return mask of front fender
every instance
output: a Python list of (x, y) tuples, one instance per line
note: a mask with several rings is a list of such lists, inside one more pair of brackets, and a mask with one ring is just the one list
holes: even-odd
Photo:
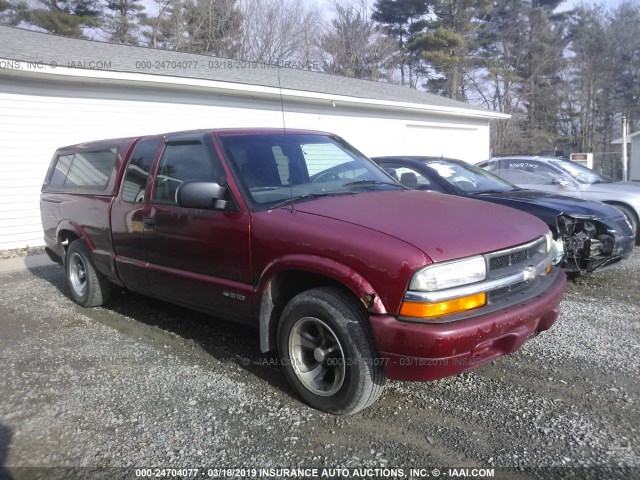
[(268, 288), (272, 278), (277, 274), (284, 271), (306, 271), (330, 278), (340, 283), (352, 291), (357, 298), (361, 300), (369, 312), (377, 314), (387, 314), (387, 311), (376, 291), (364, 277), (348, 266), (334, 260), (314, 255), (292, 254), (279, 258), (268, 264), (262, 274), (258, 283), (258, 291), (261, 298)]
[(259, 311), (259, 322), (261, 351), (266, 352), (276, 348), (276, 335), (279, 310), (276, 305), (281, 303), (272, 289), (273, 280), (281, 272), (306, 272), (326, 277), (342, 285), (351, 291), (362, 303), (369, 312), (375, 314), (386, 314), (386, 309), (378, 294), (367, 280), (360, 274), (348, 266), (334, 260), (314, 255), (294, 254), (279, 258), (268, 265), (264, 270), (258, 282), (256, 298), (260, 301), (256, 307)]

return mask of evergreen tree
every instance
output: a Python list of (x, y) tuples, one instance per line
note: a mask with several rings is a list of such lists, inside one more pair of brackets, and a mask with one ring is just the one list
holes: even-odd
[(604, 88), (610, 81), (611, 72), (609, 55), (610, 49), (606, 33), (606, 19), (602, 8), (593, 9), (582, 6), (573, 12), (569, 33), (571, 56), (564, 78), (565, 82), (562, 89), (564, 99), (561, 110), (560, 127), (562, 135), (571, 139), (570, 149), (583, 152), (590, 152), (594, 151), (597, 132), (601, 121), (597, 112), (607, 101), (603, 96)]
[(429, 78), (425, 86), (431, 91), (460, 100), (466, 100), (465, 87), (465, 76), (468, 69), (472, 67), (472, 54), (477, 48), (477, 24), (483, 20), (490, 5), (489, 0), (431, 0), (426, 2), (433, 13), (432, 18), (426, 25), (427, 31), (416, 36), (409, 46), (414, 51), (418, 53), (422, 59), (426, 61), (431, 70), (437, 72), (441, 76)]
[(371, 17), (375, 21), (383, 25), (388, 35), (396, 40), (397, 44), (396, 63), (400, 71), (402, 85), (407, 85), (413, 88), (417, 86), (416, 70), (419, 66), (420, 61), (410, 49), (409, 45), (418, 33), (422, 31), (426, 24), (426, 15), (429, 11), (428, 3), (423, 0), (376, 0)]
[(562, 82), (561, 74), (566, 65), (564, 51), (568, 44), (564, 19), (551, 14), (561, 1), (534, 1), (527, 9), (528, 30), (523, 48), (526, 53), (516, 72), (523, 81), (520, 86), (527, 112), (530, 151), (536, 153), (541, 150), (555, 149), (558, 138), (558, 120), (561, 100), (559, 88)]
[(507, 1), (496, 1), (480, 28), (478, 64), (484, 67), (486, 85), (478, 88), (487, 106), (512, 115), (510, 120), (497, 126), (494, 147), (496, 153), (534, 153), (555, 148), (558, 138), (559, 124), (558, 119), (561, 111), (563, 75), (566, 64), (564, 53), (568, 43), (566, 16), (553, 14), (561, 0), (511, 0)]
[(611, 50), (608, 55), (613, 81), (614, 108), (621, 114), (626, 116), (631, 127), (640, 126), (640, 5), (637, 1), (625, 0), (611, 13), (607, 33), (607, 37)]
[(18, 24), (19, 20), (15, 6), (4, 0), (0, 0), (0, 24), (13, 25)]
[(109, 0), (106, 4), (106, 9), (111, 13), (106, 16), (104, 29), (110, 34), (109, 40), (118, 43), (133, 45), (138, 45), (139, 41), (139, 33), (141, 21), (145, 18), (144, 6), (140, 4), (141, 0)]
[(48, 32), (64, 36), (79, 38), (85, 38), (83, 28), (89, 28), (98, 26), (100, 22), (100, 5), (90, 0), (38, 0), (36, 6), (32, 8), (28, 2), (21, 2), (18, 7), (18, 19), (30, 25), (38, 27)]

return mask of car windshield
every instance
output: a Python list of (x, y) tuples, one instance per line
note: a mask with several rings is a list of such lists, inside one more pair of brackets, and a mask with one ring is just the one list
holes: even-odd
[(391, 189), (400, 189), (405, 188), (388, 175), (379, 167), (341, 139), (332, 136), (316, 134), (265, 134), (261, 135), (221, 135), (219, 139), (229, 164), (239, 185), (245, 196), (255, 209), (265, 209), (307, 199), (337, 195), (354, 194), (370, 190)]
[(450, 161), (443, 159), (427, 161), (426, 165), (432, 169), (442, 178), (450, 184), (466, 193), (473, 194), (510, 191), (519, 189), (516, 186), (480, 168), (473, 165)]
[(607, 183), (614, 182), (611, 178), (600, 174), (584, 166), (574, 162), (563, 160), (550, 160), (551, 164), (559, 168), (569, 175), (578, 182), (584, 184)]

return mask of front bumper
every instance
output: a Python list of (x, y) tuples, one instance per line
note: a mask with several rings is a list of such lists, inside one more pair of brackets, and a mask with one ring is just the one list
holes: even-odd
[[(559, 266), (567, 273), (588, 273), (606, 270), (629, 258), (635, 247), (636, 239), (627, 221), (624, 216), (608, 218), (587, 219), (597, 227), (595, 238), (587, 241), (585, 245), (581, 245), (581, 241), (574, 236), (564, 234), (563, 239), (565, 246), (572, 245), (569, 249), (569, 254)], [(591, 251), (593, 241), (603, 242), (603, 249), (599, 251)], [(577, 234), (581, 234), (583, 230), (580, 230)]]
[(615, 237), (615, 245), (614, 247), (613, 256), (620, 256), (626, 258), (628, 258), (633, 251), (635, 247), (636, 239), (632, 234), (628, 235), (620, 234)]
[[(604, 271), (617, 265), (630, 257), (635, 247), (636, 239), (625, 220), (619, 219), (618, 222), (610, 221), (607, 225), (607, 230), (609, 234), (613, 236), (614, 244), (611, 254), (598, 256), (590, 260), (586, 269), (587, 272)], [(573, 271), (572, 268), (565, 268), (565, 271), (569, 272)]]
[(523, 345), (533, 334), (549, 329), (559, 316), (559, 304), (566, 285), (566, 275), (557, 270), (555, 280), (544, 292), (521, 303), (496, 311), (449, 323), (413, 323), (401, 321), (391, 316), (371, 316), (370, 321), (381, 356), (385, 359), (387, 376), (391, 379), (417, 381), (428, 381), (458, 374), (515, 351)]

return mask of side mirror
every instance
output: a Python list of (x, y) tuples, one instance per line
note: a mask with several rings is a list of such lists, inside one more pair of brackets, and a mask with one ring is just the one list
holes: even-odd
[(214, 182), (198, 181), (185, 181), (179, 185), (176, 191), (176, 201), (179, 206), (186, 208), (194, 208), (205, 209), (222, 210), (226, 209), (228, 203), (224, 198), (227, 189)]
[(557, 177), (552, 179), (551, 183), (554, 185), (558, 185), (564, 188), (570, 188), (571, 186), (570, 182), (569, 182), (565, 179), (561, 177)]
[(386, 173), (394, 179), (394, 180), (399, 181), (399, 180), (396, 169), (395, 168), (391, 168), (385, 167), (384, 169)]

